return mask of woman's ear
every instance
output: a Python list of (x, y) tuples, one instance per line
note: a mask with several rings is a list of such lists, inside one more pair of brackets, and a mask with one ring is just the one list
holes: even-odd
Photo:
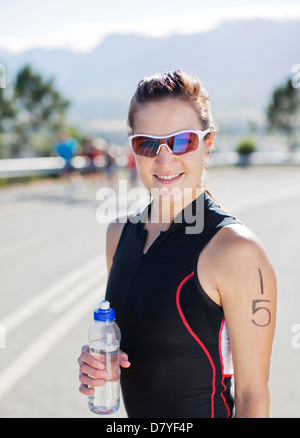
[(213, 142), (215, 137), (215, 133), (213, 132), (212, 132), (208, 134), (206, 139), (205, 140), (205, 158), (207, 158), (210, 152), (213, 145)]

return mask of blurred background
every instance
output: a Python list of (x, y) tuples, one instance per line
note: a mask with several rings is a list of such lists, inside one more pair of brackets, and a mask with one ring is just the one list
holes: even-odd
[[(126, 189), (141, 187), (136, 177), (134, 160), (127, 144), (126, 118), (129, 102), (139, 80), (158, 71), (180, 68), (198, 76), (209, 92), (218, 131), (207, 172), (207, 186), (221, 204), (254, 231), (264, 245), (276, 269), (278, 280), (278, 312), (270, 379), (272, 417), (300, 417), (300, 282), (299, 278), (300, 234), (297, 220), (300, 212), (300, 5), (298, 1), (257, 0), (253, 1), (213, 0), (208, 3), (201, 0), (128, 1), (72, 0), (44, 2), (42, 6), (37, 0), (13, 0), (1, 6), (0, 25), (0, 219), (1, 223), (0, 304), (0, 417), (97, 417), (88, 411), (86, 397), (78, 392), (78, 358), (81, 346), (87, 342), (87, 333), (94, 309), (104, 296), (107, 275), (105, 263), (105, 239), (107, 222), (99, 220), (100, 189), (109, 187), (116, 190), (119, 212), (128, 210), (126, 192), (120, 190), (119, 181), (126, 181)], [(122, 405), (114, 417), (125, 417), (126, 413)]]

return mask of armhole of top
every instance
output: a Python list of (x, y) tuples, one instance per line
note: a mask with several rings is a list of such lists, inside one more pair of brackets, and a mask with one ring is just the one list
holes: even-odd
[(198, 272), (197, 268), (199, 257), (201, 253), (205, 248), (210, 241), (214, 238), (219, 231), (228, 225), (230, 225), (240, 223), (236, 218), (232, 217), (228, 218), (226, 218), (214, 231), (208, 241), (205, 242), (205, 243), (200, 250), (198, 250), (194, 258), (193, 266), (194, 270), (194, 278), (197, 289), (204, 300), (205, 302), (216, 310), (223, 312), (223, 308), (212, 299), (205, 291), (201, 284), (201, 282), (198, 276)]
[(206, 293), (201, 284), (200, 281), (199, 277), (198, 276), (197, 267), (196, 265), (194, 277), (197, 289), (205, 302), (210, 306), (216, 310), (219, 311), (223, 312), (223, 307), (218, 304)]

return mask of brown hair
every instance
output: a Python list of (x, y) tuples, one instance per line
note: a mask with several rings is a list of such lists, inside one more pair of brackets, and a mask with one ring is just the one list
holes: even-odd
[[(162, 72), (145, 78), (139, 82), (136, 90), (130, 102), (127, 121), (128, 135), (134, 135), (134, 118), (135, 114), (142, 105), (161, 100), (165, 98), (178, 98), (193, 106), (197, 113), (203, 130), (209, 129), (214, 132), (216, 132), (215, 124), (212, 116), (210, 100), (209, 96), (206, 90), (202, 85), (200, 81), (195, 75), (189, 74), (181, 70)], [(206, 191), (213, 199), (213, 197), (206, 187)], [(205, 170), (207, 167), (207, 163), (205, 163)], [(205, 138), (210, 135), (208, 133)]]
[(196, 76), (179, 70), (158, 73), (152, 76), (147, 77), (140, 81), (130, 103), (127, 122), (129, 136), (134, 133), (134, 116), (139, 107), (147, 103), (157, 101), (166, 98), (178, 98), (183, 100), (193, 106), (198, 115), (203, 130), (207, 130), (216, 131), (211, 111), (210, 100), (207, 92)]

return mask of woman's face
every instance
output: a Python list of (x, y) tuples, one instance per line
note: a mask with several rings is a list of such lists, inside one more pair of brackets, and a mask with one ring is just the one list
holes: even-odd
[[(205, 158), (207, 157), (213, 141), (213, 134), (206, 141), (202, 140), (196, 150), (178, 156), (172, 153), (164, 146), (161, 147), (159, 153), (153, 158), (139, 155), (135, 155), (137, 171), (142, 182), (149, 192), (153, 193), (153, 189), (167, 189), (169, 193), (173, 189), (178, 189), (182, 196), (187, 193), (192, 189), (194, 194), (196, 188), (202, 188), (202, 178)], [(182, 130), (203, 130), (197, 114), (193, 107), (180, 99), (172, 98), (167, 98), (161, 101), (148, 103), (140, 107), (135, 114), (134, 123), (134, 134), (140, 133), (160, 136), (169, 135)], [(174, 175), (174, 178), (166, 180), (161, 177)]]

